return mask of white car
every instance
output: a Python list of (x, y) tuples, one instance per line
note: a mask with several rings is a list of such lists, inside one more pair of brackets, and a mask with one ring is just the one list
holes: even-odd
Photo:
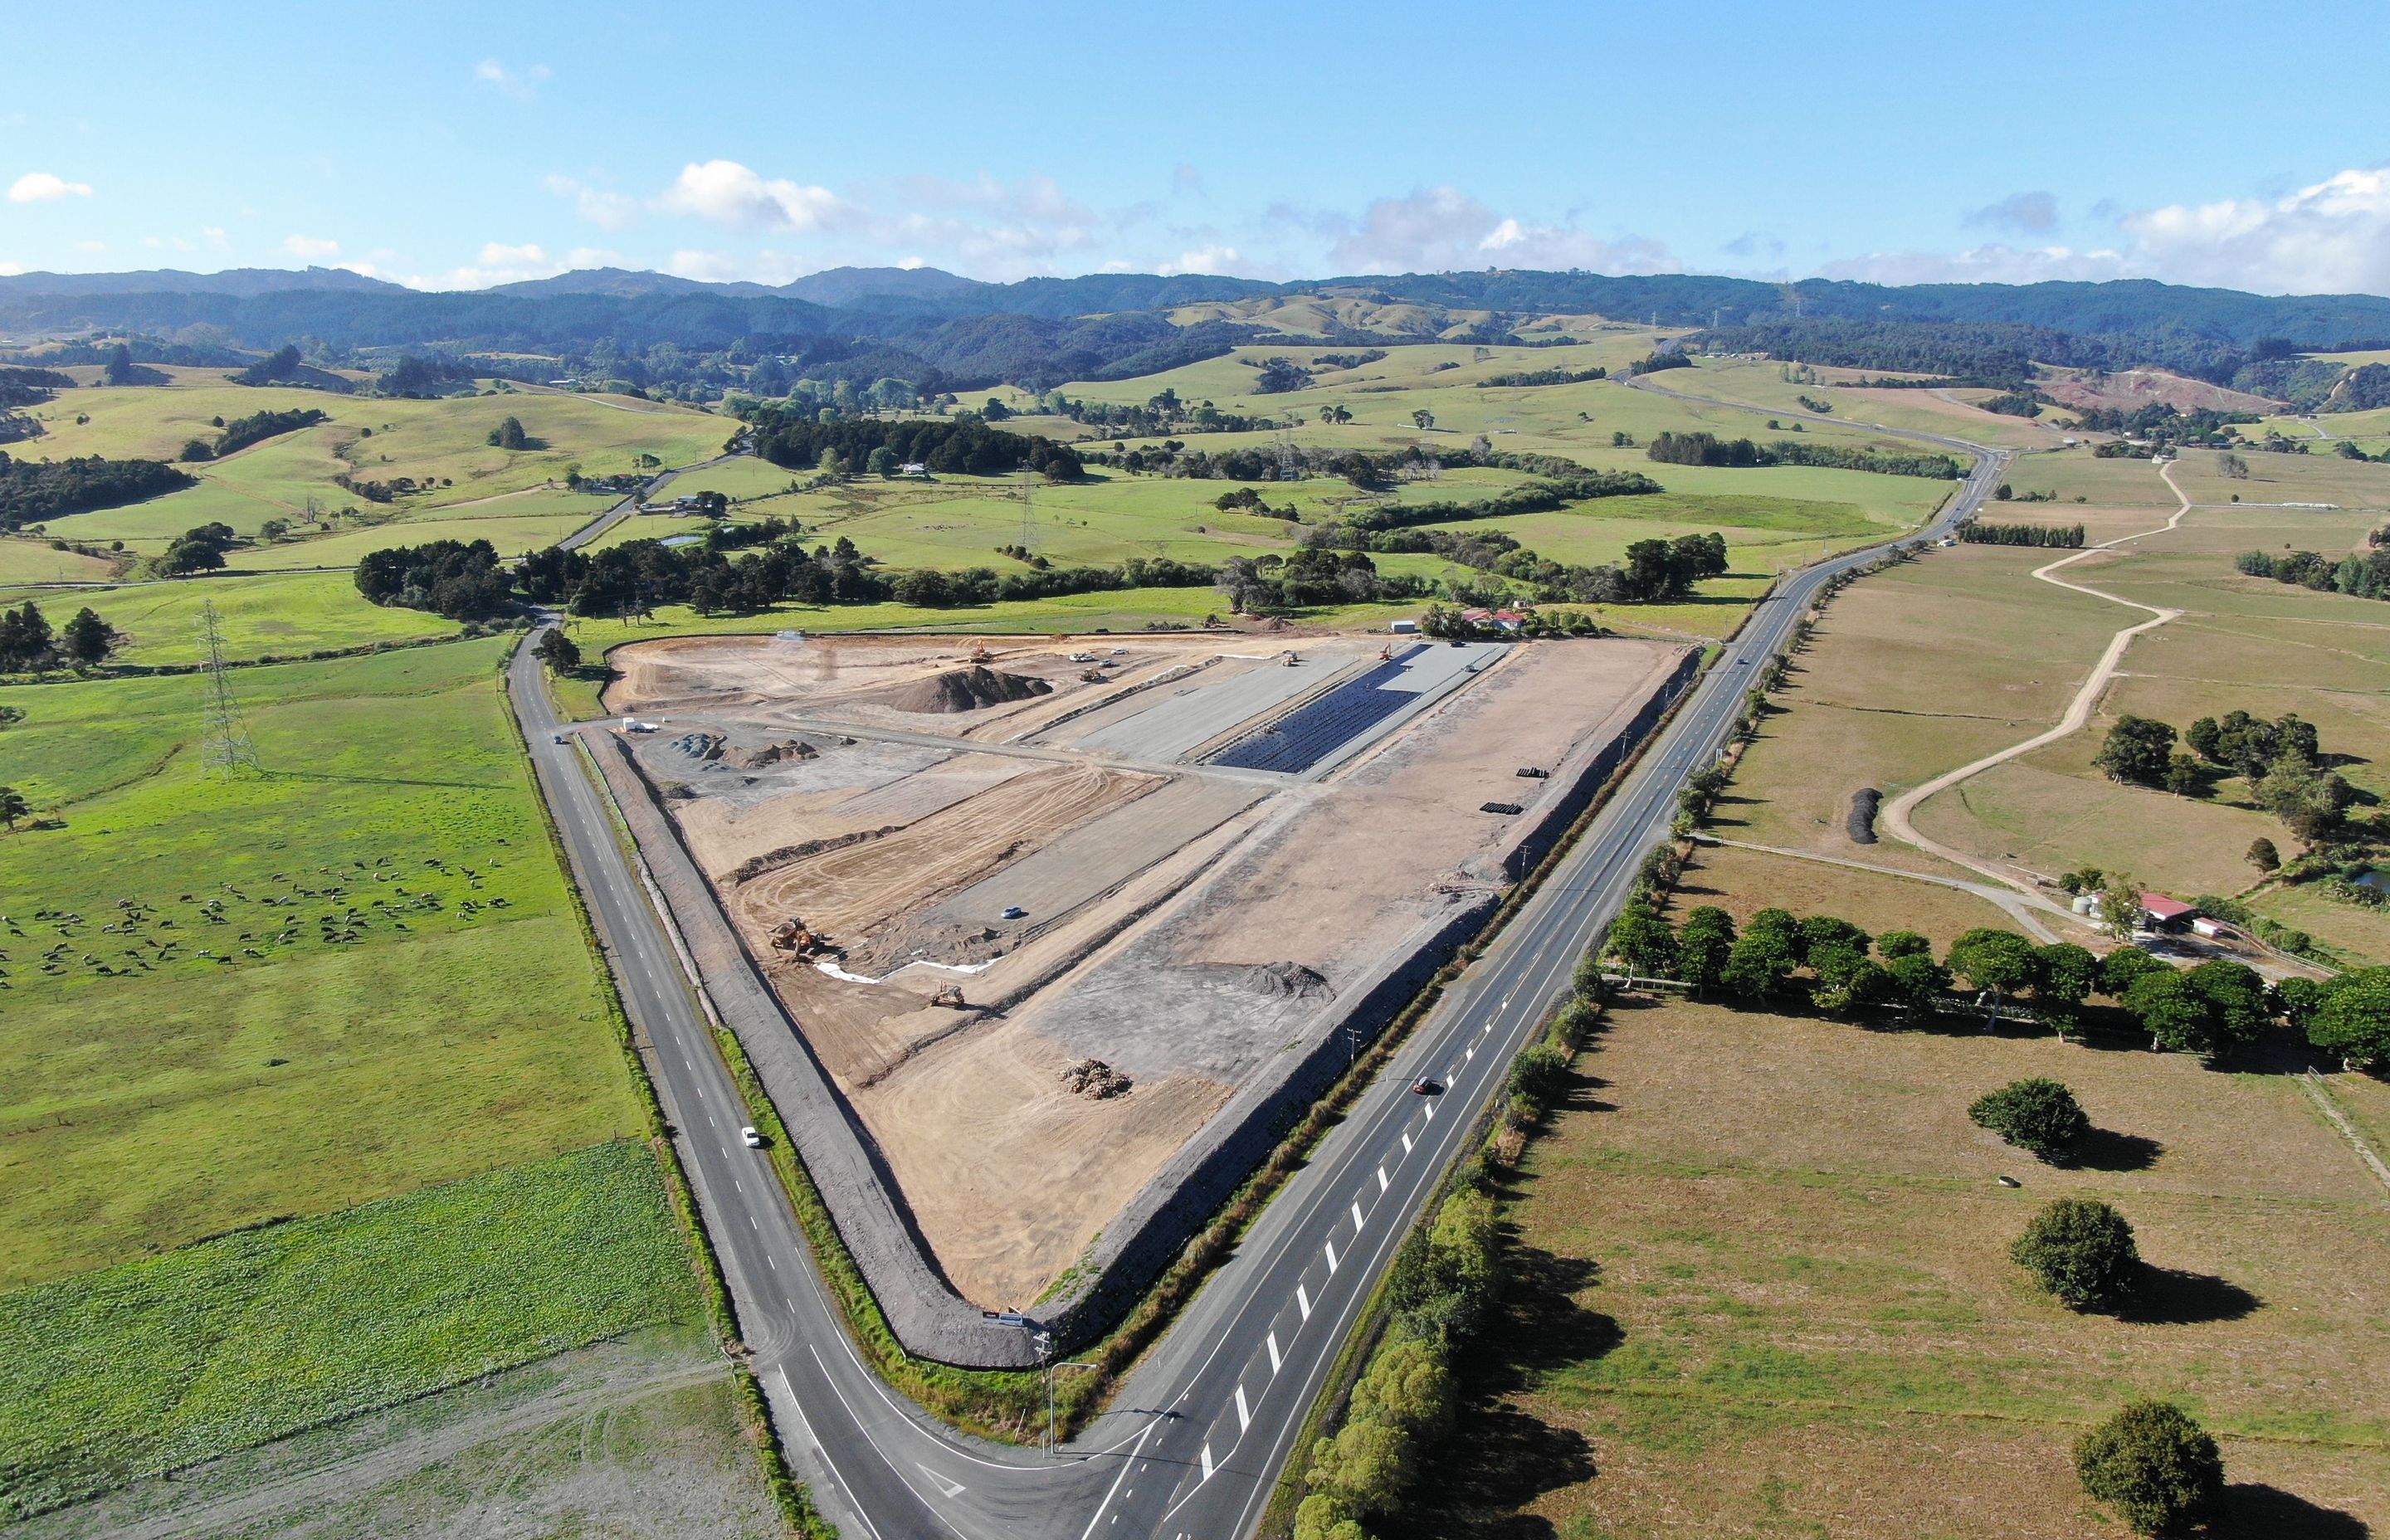
[(745, 1147), (752, 1149), (763, 1149), (765, 1143), (765, 1138), (754, 1125), (741, 1127), (740, 1136)]

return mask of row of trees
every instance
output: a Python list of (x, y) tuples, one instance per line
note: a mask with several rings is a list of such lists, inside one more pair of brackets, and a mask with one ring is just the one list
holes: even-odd
[(1076, 450), (1041, 436), (1022, 435), (990, 427), (979, 417), (967, 416), (948, 420), (840, 418), (827, 423), (793, 415), (767, 404), (756, 413), (755, 450), (762, 457), (777, 465), (794, 468), (861, 468), (876, 449), (888, 448), (898, 463), (920, 463), (932, 472), (988, 476), (1029, 468), (1054, 481), (1078, 481), (1084, 469)]
[[(1308, 527), (1298, 536), (1304, 547), (1384, 554), (1432, 554), (1523, 585), (1536, 603), (1642, 603), (1681, 599), (1701, 581), (1728, 571), (1728, 550), (1722, 535), (1715, 533), (1631, 542), (1620, 564), (1574, 565), (1549, 560), (1500, 532), (1475, 529), (1458, 531), (1407, 528), (1369, 533), (1346, 522)], [(1473, 584), (1446, 584), (1446, 597), (1472, 602), (1483, 597)], [(1498, 600), (1508, 595), (1497, 591), (1489, 597)]]
[(121, 633), (88, 607), (81, 608), (63, 626), (55, 629), (34, 602), (29, 599), (14, 610), (0, 610), (0, 673), (36, 671), (62, 665), (84, 669), (105, 661), (122, 642)]
[(2293, 551), (2280, 557), (2260, 551), (2244, 552), (2235, 558), (2236, 569), (2246, 575), (2265, 577), (2322, 592), (2337, 592), (2368, 598), (2390, 598), (2390, 550), (2376, 548), (2334, 559), (2312, 551)]
[(2071, 943), (2038, 945), (2016, 932), (1988, 927), (1967, 931), (1936, 961), (1924, 936), (1899, 930), (1876, 938), (1835, 916), (1797, 918), (1781, 908), (1762, 909), (1741, 928), (1720, 907), (1697, 906), (1677, 929), (1643, 904), (1624, 910), (1611, 928), (1606, 949), (1633, 974), (1675, 979), (1700, 995), (1718, 995), (1756, 1007), (1800, 1001), (1833, 1014), (1962, 1012), (1967, 1005), (1948, 996), (1959, 981), (1995, 1007), (2017, 1001), (2066, 1034), (2080, 1025), (2086, 1003), (2093, 994), (2107, 995), (2150, 1036), (2153, 1047), (2217, 1059), (2262, 1040), (2280, 1013), (2320, 1048), (2364, 1059), (2379, 1033), (2384, 1051), (2390, 1051), (2390, 989), (2385, 989), (2378, 1022), (2370, 984), (2325, 1013), (2344, 984), (2316, 996), (2299, 988), (2270, 995), (2262, 978), (2244, 965), (2218, 958), (2181, 970), (2127, 945), (2101, 957)]
[(2029, 523), (1988, 523), (1979, 520), (1970, 520), (1960, 525), (1956, 533), (1962, 543), (2058, 548), (2079, 548), (2086, 543), (2085, 525), (2062, 526)]
[(1314, 1444), (1293, 1529), (1295, 1540), (1369, 1540), (1364, 1522), (1396, 1511), (1435, 1443), (1451, 1429), (1458, 1408), (1457, 1367), (1497, 1309), (1505, 1259), (1500, 1213), (1493, 1192), (1496, 1166), (1514, 1160), (1526, 1134), (1566, 1095), (1573, 1054), (1598, 1023), (1603, 983), (1597, 957), (1589, 954), (1576, 969), (1574, 993), (1548, 1023), (1543, 1038), (1522, 1052), (1510, 1067), (1497, 1127), (1429, 1221), (1414, 1228), (1396, 1255), (1383, 1286), (1388, 1322), (1351, 1393), (1342, 1429)]
[(1723, 440), (1707, 430), (1662, 430), (1646, 448), (1647, 457), (1664, 463), (1735, 468), (1780, 466), (1809, 466), (1956, 481), (1962, 474), (1960, 464), (1948, 456), (1933, 455), (1893, 455), (1852, 447), (1781, 439), (1763, 447), (1748, 438)]

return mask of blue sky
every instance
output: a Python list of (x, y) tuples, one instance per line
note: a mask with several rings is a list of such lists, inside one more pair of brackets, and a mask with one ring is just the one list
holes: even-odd
[(2144, 276), (2280, 291), (2390, 291), (2390, 123), (2366, 77), (2390, 51), (2390, 7), (2380, 5), (807, 5), (705, 6), (418, 3), (405, 5), (39, 6), (9, 18), (10, 88), (0, 104), (0, 271), (339, 264), (430, 288), (473, 287), (602, 263), (773, 282), (839, 263), (925, 263), (991, 279), (1103, 270), (1233, 272), (1266, 277), (1494, 266), (1925, 279)]

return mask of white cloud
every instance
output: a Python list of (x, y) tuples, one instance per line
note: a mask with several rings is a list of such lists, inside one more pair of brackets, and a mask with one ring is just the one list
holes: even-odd
[(294, 234), (285, 237), (282, 245), (289, 253), (311, 263), (339, 255), (341, 244), (336, 240)]
[(91, 197), (94, 191), (91, 185), (66, 181), (56, 174), (45, 172), (32, 172), (21, 175), (8, 188), (7, 197), (10, 201), (19, 203), (51, 200), (68, 197)]
[(2390, 164), (2345, 170), (2279, 199), (2231, 199), (2203, 204), (2176, 204), (2127, 213), (2118, 222), (2133, 239), (2139, 263), (2148, 272), (2178, 282), (2231, 287), (2265, 292), (2319, 293), (2353, 292), (2390, 293)]
[(28, 270), (19, 263), (0, 262), (0, 276), (13, 276), (21, 275)]
[(822, 262), (768, 249), (744, 253), (687, 249), (674, 251), (662, 269), (672, 275), (704, 282), (727, 282), (747, 281), (771, 285), (782, 284), (825, 265)]
[(918, 270), (928, 265), (924, 259), (917, 255), (908, 255), (898, 260), (895, 266), (901, 270), (907, 271)]
[(686, 164), (673, 186), (656, 200), (659, 208), (733, 226), (784, 229), (809, 234), (850, 222), (854, 212), (828, 188), (802, 185), (787, 179), (768, 179), (739, 162), (719, 160)]
[(1967, 225), (2010, 229), (2029, 235), (2045, 235), (2056, 227), (2059, 220), (2056, 195), (2045, 190), (2017, 192), (1997, 202), (1973, 211), (1965, 217)]
[(1238, 249), (1227, 244), (1215, 243), (1182, 252), (1175, 259), (1161, 265), (1158, 270), (1163, 276), (1202, 275), (1249, 276), (1253, 268)]
[(606, 229), (621, 229), (635, 222), (637, 212), (637, 201), (627, 195), (591, 187), (572, 178), (560, 175), (550, 175), (546, 180), (546, 188), (557, 196), (572, 198), (581, 217)]
[(484, 58), (474, 69), (474, 79), (520, 101), (529, 101), (536, 96), (539, 86), (553, 77), (551, 70), (544, 64), (535, 64), (523, 71), (510, 70), (495, 58)]
[(1606, 240), (1570, 225), (1531, 225), (1514, 216), (1503, 216), (1454, 186), (1417, 189), (1406, 198), (1372, 199), (1356, 224), (1338, 214), (1304, 216), (1279, 210), (1280, 217), (1291, 217), (1334, 237), (1330, 251), (1330, 263), (1341, 272), (1445, 271), (1489, 266), (1557, 268), (1584, 267), (1612, 273), (1672, 272), (1680, 266), (1664, 244), (1636, 236)]
[[(1822, 276), (1901, 284), (1941, 282), (2026, 282), (2149, 277), (2178, 284), (2225, 287), (2264, 293), (2390, 293), (2390, 164), (2345, 170), (2280, 199), (2230, 198), (2202, 203), (2178, 203), (2115, 213), (2112, 205), (2094, 209), (2095, 214), (2114, 214), (2122, 238), (2112, 245), (2083, 250), (2057, 244), (2019, 247), (1996, 242), (1954, 253), (1908, 250), (1872, 253), (1826, 263), (1817, 270)], [(2022, 193), (1976, 212), (1970, 222), (2027, 226), (2041, 214), (2031, 201), (2046, 195)]]
[(2109, 249), (2080, 250), (2062, 246), (2018, 249), (1996, 242), (1954, 253), (1910, 251), (1878, 252), (1824, 263), (1816, 270), (1819, 276), (1899, 286), (1933, 283), (1979, 283), (2026, 284), (2044, 281), (2096, 281), (2137, 275), (2139, 271), (2127, 253)]

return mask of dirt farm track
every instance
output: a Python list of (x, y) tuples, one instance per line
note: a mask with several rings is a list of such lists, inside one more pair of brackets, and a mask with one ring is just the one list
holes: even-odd
[(1506, 881), (1504, 860), (1563, 779), (1537, 777), (1615, 735), (1679, 664), (1681, 648), (1616, 638), (1464, 647), (1381, 636), (1270, 637), (1197, 634), (1073, 639), (733, 637), (671, 639), (618, 648), (607, 703), (622, 751), (601, 754), (619, 793), (656, 797), (816, 1058), (876, 1142), (939, 1268), (974, 1303), (1012, 1308), (1035, 1301), (1230, 1097), (1334, 1030), (1339, 996)]

